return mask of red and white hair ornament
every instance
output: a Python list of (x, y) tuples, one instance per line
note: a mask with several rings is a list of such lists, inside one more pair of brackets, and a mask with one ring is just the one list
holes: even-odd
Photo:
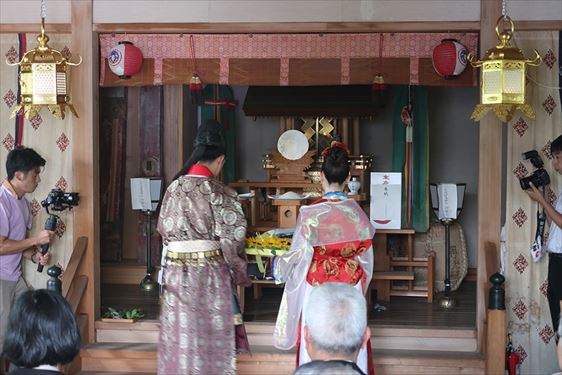
[(325, 156), (334, 148), (339, 148), (344, 150), (349, 156), (351, 153), (346, 144), (342, 142), (338, 141), (332, 141), (329, 147), (326, 148), (322, 151), (321, 156)]

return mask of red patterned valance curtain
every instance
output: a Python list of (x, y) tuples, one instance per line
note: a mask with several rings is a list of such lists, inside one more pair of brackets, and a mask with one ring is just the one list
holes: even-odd
[[(410, 84), (446, 86), (475, 86), (477, 82), (476, 72), (470, 67), (456, 80), (444, 80), (433, 71), (431, 58), (433, 49), (442, 39), (453, 38), (465, 45), (469, 51), (477, 51), (478, 33), (400, 33), (384, 34), (383, 59), (380, 60), (381, 34), (356, 33), (358, 34), (193, 34), (198, 73), (204, 83), (214, 83), (234, 85), (254, 85), (285, 86), (371, 84), (375, 75), (381, 71), (387, 84)], [(190, 35), (176, 34), (100, 34), (100, 86), (130, 86), (180, 84), (188, 84), (194, 68), (189, 45)], [(121, 80), (109, 70), (107, 59), (110, 49), (122, 40), (131, 41), (142, 50), (145, 60), (141, 72), (129, 80)]]

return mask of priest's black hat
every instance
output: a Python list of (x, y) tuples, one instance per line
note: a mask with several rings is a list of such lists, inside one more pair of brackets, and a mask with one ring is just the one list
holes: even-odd
[(207, 120), (199, 126), (194, 144), (194, 147), (197, 148), (202, 146), (211, 147), (215, 147), (219, 149), (225, 149), (225, 141), (223, 136), (221, 124), (218, 121), (210, 119), (212, 120)]

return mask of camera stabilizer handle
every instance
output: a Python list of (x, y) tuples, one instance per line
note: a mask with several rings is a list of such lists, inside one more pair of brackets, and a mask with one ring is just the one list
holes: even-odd
[[(58, 221), (58, 216), (50, 213), (45, 223), (44, 229), (46, 230), (53, 231), (56, 229), (57, 219)], [(49, 244), (43, 244), (45, 245), (41, 245), (41, 252), (43, 255), (47, 253), (49, 248)], [(44, 265), (38, 264), (37, 271), (42, 273)]]

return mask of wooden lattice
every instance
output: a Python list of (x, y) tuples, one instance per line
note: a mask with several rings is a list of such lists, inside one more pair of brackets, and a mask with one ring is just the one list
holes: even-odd
[(304, 182), (306, 179), (305, 171), (310, 167), (313, 162), (313, 157), (316, 153), (315, 150), (310, 150), (301, 158), (297, 160), (289, 160), (285, 158), (276, 150), (272, 152), (272, 161), (275, 169), (270, 170), (270, 180), (278, 180), (288, 182)]

